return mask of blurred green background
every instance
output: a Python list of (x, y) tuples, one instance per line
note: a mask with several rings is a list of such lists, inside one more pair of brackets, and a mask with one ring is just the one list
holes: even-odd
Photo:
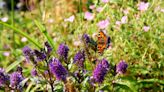
[[(4, 67), (8, 73), (16, 69), (16, 65), (17, 66), (21, 65), (23, 68), (23, 72), (25, 76), (29, 77), (32, 66), (23, 64), (24, 58), (22, 52), (22, 48), (27, 45), (33, 48), (38, 48), (38, 46), (43, 46), (43, 43), (48, 39), (52, 42), (56, 50), (60, 43), (65, 43), (69, 46), (70, 50), (69, 55), (71, 56), (75, 54), (74, 52), (82, 48), (80, 36), (81, 37), (83, 33), (89, 34), (95, 40), (97, 39), (95, 35), (99, 33), (99, 28), (97, 27), (97, 23), (102, 20), (109, 18), (110, 23), (106, 30), (106, 34), (111, 37), (111, 49), (105, 50), (104, 55), (99, 57), (104, 57), (112, 63), (117, 63), (121, 60), (125, 60), (128, 64), (128, 69), (126, 75), (122, 77), (123, 81), (118, 83), (115, 88), (115, 91), (123, 91), (127, 92), (130, 87), (131, 91), (150, 92), (163, 92), (164, 88), (164, 32), (164, 1), (162, 0), (112, 0), (108, 3), (104, 3), (100, 1), (96, 0), (31, 0), (0, 0), (0, 67)], [(150, 7), (145, 11), (138, 11), (138, 4), (143, 1), (148, 2)], [(84, 17), (86, 11), (92, 12), (95, 18), (91, 21), (87, 21)], [(127, 16), (127, 23), (119, 25), (115, 21), (121, 21), (122, 16)], [(96, 8), (102, 7), (102, 11), (98, 12), (95, 10), (88, 9), (90, 5), (95, 5)], [(73, 15), (75, 18), (73, 22), (63, 21)], [(144, 26), (150, 27), (148, 31), (144, 31)], [(108, 80), (112, 80), (109, 75), (105, 78)], [(108, 81), (105, 81), (103, 85), (108, 84)]]

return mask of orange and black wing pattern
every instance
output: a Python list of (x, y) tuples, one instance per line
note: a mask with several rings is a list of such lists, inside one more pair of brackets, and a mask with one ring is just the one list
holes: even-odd
[(102, 54), (107, 47), (108, 43), (108, 38), (103, 31), (100, 31), (98, 35), (97, 48), (99, 54)]

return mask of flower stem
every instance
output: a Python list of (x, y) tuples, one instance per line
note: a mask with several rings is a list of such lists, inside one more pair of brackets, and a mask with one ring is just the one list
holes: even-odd
[(51, 91), (54, 92), (53, 88), (54, 90), (53, 83), (49, 69), (48, 61), (46, 60), (45, 59), (47, 66), (48, 70), (47, 68), (50, 80), (50, 82), (49, 83), (51, 87)]
[(54, 52), (55, 50), (55, 48), (54, 43), (52, 39), (46, 30), (46, 28), (40, 23), (36, 20), (34, 20), (34, 21), (36, 25), (39, 29), (44, 35), (47, 39), (50, 44), (53, 48)]

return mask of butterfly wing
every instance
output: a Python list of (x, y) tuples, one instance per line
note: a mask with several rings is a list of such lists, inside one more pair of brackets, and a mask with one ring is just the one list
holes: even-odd
[(97, 47), (98, 53), (102, 54), (105, 49), (106, 49), (108, 41), (108, 39), (104, 32), (102, 31), (100, 31), (98, 35), (98, 40)]

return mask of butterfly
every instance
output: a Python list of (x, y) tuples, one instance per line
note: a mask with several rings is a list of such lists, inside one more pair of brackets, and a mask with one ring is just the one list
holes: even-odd
[(97, 49), (99, 54), (101, 54), (105, 51), (104, 50), (108, 48), (110, 44), (110, 37), (105, 34), (102, 30), (100, 30), (97, 37), (98, 37), (97, 44)]

